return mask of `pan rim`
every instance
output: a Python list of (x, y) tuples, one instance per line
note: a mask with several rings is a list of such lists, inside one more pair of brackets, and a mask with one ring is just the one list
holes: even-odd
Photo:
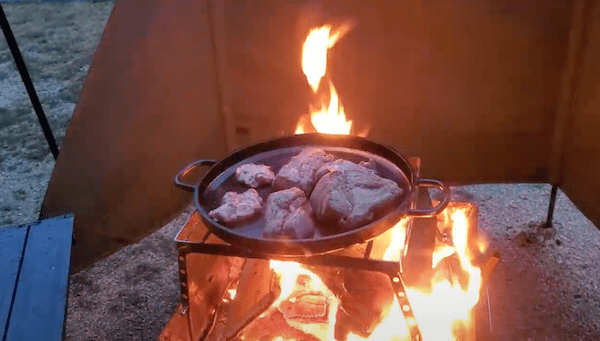
[[(405, 216), (411, 201), (417, 180), (411, 167), (406, 158), (392, 148), (367, 139), (362, 137), (350, 135), (332, 135), (314, 133), (307, 134), (287, 136), (266, 140), (240, 149), (229, 154), (214, 164), (206, 173), (195, 187), (194, 196), (195, 205), (203, 221), (211, 232), (224, 241), (233, 245), (254, 249), (260, 249), (260, 252), (292, 257), (307, 256), (332, 252), (357, 244), (363, 243), (376, 237), (393, 227)], [(408, 181), (407, 193), (399, 204), (392, 210), (382, 217), (370, 223), (354, 229), (330, 235), (301, 239), (258, 238), (250, 236), (223, 225), (209, 217), (202, 200), (202, 195), (216, 178), (233, 166), (252, 156), (265, 152), (270, 152), (291, 147), (307, 147), (318, 146), (335, 148), (340, 147), (363, 153), (369, 153), (380, 157), (393, 164)], [(364, 148), (352, 148), (360, 146)]]

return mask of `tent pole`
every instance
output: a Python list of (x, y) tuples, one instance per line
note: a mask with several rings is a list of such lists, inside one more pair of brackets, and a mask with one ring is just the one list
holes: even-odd
[(0, 25), (18, 70), (28, 93), (29, 97), (38, 119), (54, 159), (56, 159), (58, 155), (58, 147), (36, 92), (14, 36), (2, 7), (0, 3)]
[(547, 218), (545, 225), (546, 228), (549, 228), (553, 226), (552, 222), (555, 206), (558, 185), (554, 184), (552, 186), (550, 200), (548, 211)]

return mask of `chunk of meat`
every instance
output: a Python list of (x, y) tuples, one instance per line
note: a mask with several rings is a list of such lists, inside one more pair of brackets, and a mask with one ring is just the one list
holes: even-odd
[(241, 182), (245, 183), (249, 187), (255, 188), (259, 187), (263, 185), (270, 185), (275, 178), (275, 174), (271, 170), (269, 166), (263, 165), (257, 165), (252, 163), (248, 163), (241, 166), (237, 168), (236, 173), (236, 179)]
[(296, 187), (304, 191), (307, 197), (311, 193), (316, 183), (315, 176), (316, 171), (320, 169), (324, 164), (333, 160), (333, 156), (326, 153), (320, 148), (304, 148), (299, 154), (295, 156), (285, 165), (280, 169), (273, 183), (275, 190), (281, 190)]
[(292, 188), (272, 193), (267, 199), (265, 207), (265, 215), (266, 223), (263, 230), (263, 235), (267, 237), (285, 236), (294, 239), (301, 239), (313, 237), (315, 227), (311, 216), (312, 210), (310, 205), (303, 191), (293, 186)]
[(378, 214), (388, 208), (404, 191), (392, 180), (382, 178), (367, 170), (345, 170), (343, 171), (335, 171), (325, 174), (318, 182), (310, 198), (310, 202), (314, 210), (315, 216), (319, 221), (336, 224), (343, 230), (350, 230), (372, 222)]
[(363, 161), (358, 164), (343, 159), (339, 159), (332, 162), (325, 163), (322, 167), (317, 170), (315, 174), (315, 181), (318, 182), (324, 175), (333, 171), (358, 170), (367, 171), (371, 172), (375, 175), (375, 163), (371, 158), (368, 162)]
[(261, 211), (261, 207), (262, 199), (255, 189), (250, 189), (240, 194), (233, 192), (227, 192), (222, 199), (222, 205), (215, 209), (209, 212), (209, 216), (217, 221), (227, 223), (237, 223), (251, 219)]

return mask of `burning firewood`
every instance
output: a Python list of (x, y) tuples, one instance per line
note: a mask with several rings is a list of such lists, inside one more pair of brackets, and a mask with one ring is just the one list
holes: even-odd
[(281, 303), (279, 307), (279, 310), (283, 315), (286, 320), (297, 320), (301, 322), (318, 323), (326, 323), (327, 321), (328, 305), (327, 298), (318, 294), (306, 294), (301, 296), (291, 298)]
[(394, 299), (394, 294), (389, 277), (385, 274), (376, 272), (330, 268), (326, 267), (315, 267), (310, 270), (317, 274), (327, 286), (341, 301), (336, 320), (336, 339), (344, 341), (350, 332), (365, 337), (369, 336), (373, 330), (388, 314)]
[(310, 341), (321, 341), (316, 337), (306, 333), (290, 326), (284, 317), (282, 313), (277, 310), (274, 310), (265, 316), (262, 316), (256, 320), (245, 329), (243, 333), (243, 339), (246, 340), (273, 341), (280, 337), (285, 340)]

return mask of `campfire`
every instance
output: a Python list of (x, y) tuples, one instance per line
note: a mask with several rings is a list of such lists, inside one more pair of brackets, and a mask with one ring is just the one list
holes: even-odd
[[(481, 299), (482, 285), (498, 258), (489, 257), (487, 241), (477, 231), (477, 210), (473, 205), (465, 203), (451, 203), (437, 217), (435, 246), (430, 250), (431, 262), (422, 266), (432, 274), (425, 284), (405, 285), (401, 270), (406, 257), (411, 233), (420, 233), (413, 228), (416, 218), (407, 216), (386, 227), (386, 231), (369, 240), (323, 256), (318, 254), (292, 261), (262, 253), (255, 253), (220, 245), (206, 247), (207, 234), (199, 244), (180, 248), (180, 277), (182, 284), (183, 313), (187, 315), (190, 338), (194, 339), (192, 330), (193, 316), (188, 311), (188, 301), (195, 297), (206, 297), (206, 292), (198, 296), (200, 289), (188, 284), (186, 265), (187, 254), (193, 252), (234, 256), (247, 258), (223, 288), (223, 298), (212, 311), (213, 317), (208, 330), (203, 332), (203, 339), (254, 340), (298, 341), (303, 340), (371, 340), (375, 341), (410, 340), (440, 341), (447, 340), (475, 340), (475, 308)], [(347, 119), (339, 96), (327, 71), (328, 50), (350, 30), (349, 24), (336, 28), (326, 25), (311, 30), (303, 44), (302, 68), (317, 104), (310, 105), (309, 114), (300, 118), (296, 128), (296, 134), (314, 133), (345, 135), (354, 135), (353, 121)], [(183, 235), (184, 228), (178, 237), (178, 242), (189, 241)], [(359, 135), (366, 135), (368, 131), (362, 131)]]
[[(430, 288), (406, 287), (406, 293), (411, 304), (416, 320), (405, 321), (401, 309), (411, 309), (399, 305), (396, 298), (381, 310), (387, 312), (380, 323), (365, 337), (350, 333), (346, 340), (402, 340), (410, 337), (408, 327), (417, 323), (425, 340), (454, 340), (473, 328), (473, 309), (479, 300), (482, 281), (482, 272), (475, 264), (477, 253), (483, 254), (488, 250), (485, 240), (470, 235), (466, 208), (445, 209), (439, 228), (444, 232), (444, 239), (438, 240), (432, 255), (434, 274)], [(347, 119), (338, 94), (330, 78), (328, 82), (329, 103), (320, 91), (323, 77), (327, 75), (327, 53), (350, 28), (347, 24), (335, 30), (329, 24), (311, 30), (303, 45), (302, 69), (312, 90), (319, 100), (319, 106), (310, 108), (310, 120), (304, 117), (297, 123), (296, 134), (314, 131), (331, 134), (352, 134), (352, 121)], [(329, 290), (318, 275), (294, 262), (283, 262), (271, 260), (269, 265), (278, 276), (282, 290), (274, 304), (287, 320), (291, 320), (290, 311), (303, 310), (305, 315), (323, 318), (312, 331), (309, 327), (302, 328), (320, 340), (335, 340), (336, 309), (343, 309), (339, 298)], [(403, 220), (395, 226), (385, 236), (387, 244), (382, 259), (388, 261), (401, 261), (406, 239), (407, 221)], [(469, 244), (476, 244), (476, 249), (470, 248)], [(456, 269), (451, 269), (450, 263), (454, 263)]]

